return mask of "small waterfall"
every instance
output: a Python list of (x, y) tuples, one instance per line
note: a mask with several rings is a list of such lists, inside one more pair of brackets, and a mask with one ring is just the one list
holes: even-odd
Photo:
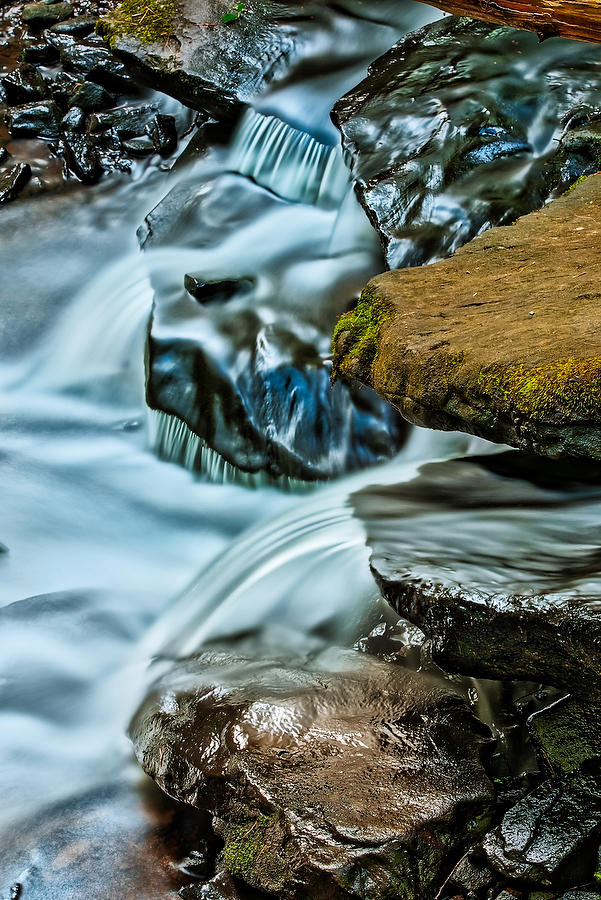
[(193, 432), (183, 420), (159, 410), (149, 409), (149, 433), (150, 447), (160, 459), (177, 464), (215, 484), (233, 484), (255, 489), (273, 486), (285, 491), (296, 492), (306, 491), (312, 488), (311, 483), (283, 476), (277, 478), (271, 477), (265, 472), (247, 472), (231, 464), (201, 438)]
[(260, 114), (251, 109), (244, 116), (232, 144), (228, 164), (235, 171), (251, 177), (260, 184), (288, 200), (330, 207), (339, 206), (349, 185), (349, 176), (339, 148), (319, 142), (308, 133), (295, 128), (273, 116)]

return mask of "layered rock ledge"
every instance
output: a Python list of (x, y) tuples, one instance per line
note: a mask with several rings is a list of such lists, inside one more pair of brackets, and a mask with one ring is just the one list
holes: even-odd
[(334, 375), (356, 378), (372, 386), (412, 423), (447, 430), (460, 430), (550, 457), (601, 458), (601, 260), (598, 253), (601, 237), (601, 175), (589, 177), (543, 209), (520, 219), (512, 226), (492, 229), (462, 248), (451, 258), (426, 267), (392, 271), (370, 281), (357, 306), (339, 320), (334, 333)]

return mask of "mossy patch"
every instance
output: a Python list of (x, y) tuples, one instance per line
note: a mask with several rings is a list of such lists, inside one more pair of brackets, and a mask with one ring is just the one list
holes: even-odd
[(350, 374), (355, 374), (359, 377), (367, 377), (370, 373), (377, 353), (380, 330), (385, 323), (393, 317), (394, 307), (390, 302), (380, 298), (369, 289), (365, 289), (355, 307), (340, 317), (334, 329), (332, 344), (334, 355), (333, 378), (344, 369), (348, 369)]
[(256, 880), (253, 875), (255, 868), (261, 857), (266, 851), (266, 836), (270, 823), (270, 819), (262, 814), (253, 822), (238, 826), (234, 826), (228, 834), (223, 852), (223, 857), (225, 865), (230, 874), (252, 885)]
[(572, 420), (598, 422), (601, 418), (601, 356), (585, 359), (569, 358), (534, 368), (527, 368), (522, 365), (505, 366), (498, 364), (483, 369), (478, 375), (477, 384), (478, 390), (526, 417), (539, 420), (562, 421), (567, 417)]
[(99, 30), (108, 40), (111, 48), (119, 37), (126, 36), (131, 36), (143, 43), (152, 44), (166, 44), (171, 36), (173, 28), (173, 23), (177, 10), (176, 0), (124, 0), (121, 4), (99, 22)]

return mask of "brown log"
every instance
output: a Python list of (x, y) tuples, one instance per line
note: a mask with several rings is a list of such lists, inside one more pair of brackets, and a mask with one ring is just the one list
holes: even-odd
[(541, 39), (557, 36), (583, 41), (601, 42), (601, 0), (421, 0), (446, 12), (536, 32)]

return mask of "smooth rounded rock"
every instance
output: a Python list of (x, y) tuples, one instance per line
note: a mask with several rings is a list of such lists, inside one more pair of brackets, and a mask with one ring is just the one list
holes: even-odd
[(212, 651), (175, 665), (155, 687), (135, 717), (130, 730), (137, 757), (145, 769), (168, 794), (214, 813), (214, 828), (224, 841), (223, 861), (231, 874), (284, 900), (360, 897), (364, 900), (378, 900), (392, 893), (401, 900), (432, 898), (457, 857), (486, 828), (492, 789), (479, 760), (484, 731), (460, 696), (447, 684), (352, 651), (329, 650), (307, 656), (265, 659)]

